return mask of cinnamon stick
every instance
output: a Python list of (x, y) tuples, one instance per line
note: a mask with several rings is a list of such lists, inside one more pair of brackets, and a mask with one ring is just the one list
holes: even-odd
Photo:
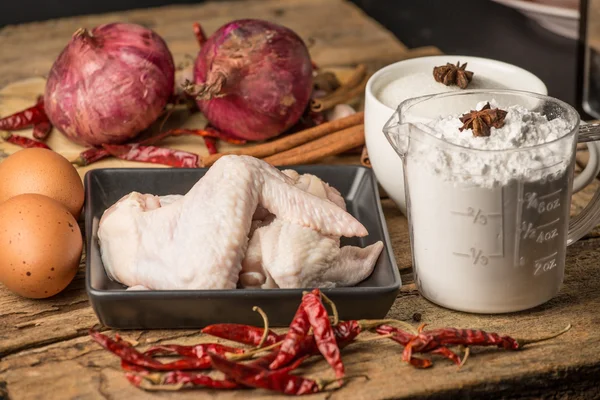
[(364, 86), (369, 78), (365, 79), (367, 72), (366, 64), (359, 64), (347, 81), (331, 93), (321, 98), (311, 100), (311, 110), (320, 112), (326, 110), (347, 99), (350, 99), (359, 94), (365, 87), (360, 88), (364, 81)]
[(361, 156), (360, 159), (362, 165), (366, 167), (371, 168), (371, 165), (368, 153), (367, 147), (365, 145), (362, 150)]
[(364, 130), (364, 125), (360, 124), (328, 135), (291, 149), (265, 158), (263, 160), (275, 166), (284, 166), (300, 164), (306, 164), (318, 161), (324, 158), (342, 153), (348, 150), (365, 144)]
[(277, 154), (330, 134), (363, 123), (364, 116), (364, 112), (359, 112), (347, 117), (321, 124), (312, 128), (297, 132), (273, 141), (228, 152), (220, 153), (204, 157), (200, 161), (200, 167), (209, 167), (221, 157), (225, 155), (246, 155), (258, 158), (263, 158)]
[(339, 94), (345, 92), (361, 83), (367, 73), (367, 67), (363, 64), (359, 64), (350, 76), (346, 82), (337, 89), (331, 95)]
[(314, 112), (322, 112), (330, 109), (336, 106), (336, 105), (348, 102), (357, 96), (363, 93), (365, 89), (367, 83), (370, 76), (365, 76), (361, 82), (360, 81), (358, 85), (346, 90), (338, 92), (337, 91), (329, 95), (322, 98), (313, 99), (311, 102), (311, 110)]

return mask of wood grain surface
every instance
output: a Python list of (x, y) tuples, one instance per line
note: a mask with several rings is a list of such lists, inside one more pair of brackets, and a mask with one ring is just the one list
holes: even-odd
[[(383, 198), (382, 203), (395, 255), (404, 285), (388, 316), (411, 322), (415, 313), (421, 314), (421, 319), (435, 327), (448, 326), (480, 328), (523, 337), (537, 337), (558, 330), (571, 322), (573, 329), (562, 337), (519, 352), (505, 352), (493, 349), (474, 350), (468, 363), (459, 371), (446, 360), (434, 358), (435, 367), (422, 372), (401, 363), (401, 349), (388, 341), (356, 343), (343, 352), (348, 374), (367, 374), (370, 380), (356, 379), (339, 391), (311, 396), (318, 399), (477, 398), (598, 398), (600, 394), (597, 378), (600, 373), (600, 313), (600, 272), (598, 268), (600, 234), (597, 230), (569, 248), (564, 286), (557, 297), (543, 306), (521, 313), (491, 316), (460, 313), (438, 307), (420, 297), (413, 282), (407, 221), (390, 200)], [(43, 76), (62, 47), (77, 28), (117, 20), (140, 23), (152, 28), (165, 37), (178, 62), (195, 53), (195, 44), (189, 28), (194, 20), (202, 21), (208, 34), (232, 18), (253, 17), (269, 19), (286, 25), (297, 31), (311, 46), (311, 52), (318, 65), (343, 69), (364, 61), (372, 69), (411, 55), (399, 41), (354, 6), (341, 0), (251, 1), (240, 3), (222, 2), (191, 6), (132, 11), (125, 13), (81, 17), (8, 27), (0, 31), (0, 86), (9, 86), (0, 91), (0, 116), (29, 103), (43, 86)], [(14, 295), (0, 286), (0, 399), (191, 399), (204, 398), (231, 399), (278, 398), (262, 390), (221, 392), (207, 390), (176, 393), (146, 393), (131, 386), (124, 378), (117, 358), (106, 352), (88, 338), (87, 330), (97, 322), (84, 290), (84, 274), (82, 268), (73, 282), (63, 293), (46, 300), (27, 300)], [(122, 331), (124, 337), (137, 340), (143, 345), (161, 342), (194, 343), (208, 339), (194, 331)], [(580, 212), (600, 184), (596, 181), (573, 198), (572, 213)], [(308, 363), (304, 372), (311, 376), (332, 377), (331, 371), (324, 362)], [(358, 163), (357, 155), (326, 159), (323, 163)], [(412, 54), (425, 54), (438, 51), (432, 48)], [(579, 158), (582, 165), (587, 161), (583, 149)], [(8, 154), (15, 149), (1, 147)], [(52, 140), (61, 140), (55, 131)]]

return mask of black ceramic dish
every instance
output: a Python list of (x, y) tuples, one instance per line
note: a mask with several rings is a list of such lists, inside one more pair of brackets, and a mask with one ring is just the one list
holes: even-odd
[[(158, 195), (185, 194), (205, 173), (207, 169), (101, 169), (88, 172), (85, 177), (85, 224), (87, 259), (86, 264), (86, 289), (94, 310), (102, 323), (108, 327), (122, 329), (155, 329), (198, 328), (215, 323), (236, 323), (262, 325), (261, 317), (252, 310), (252, 306), (259, 306), (267, 313), (271, 326), (288, 326), (299, 304), (303, 289), (261, 289), (166, 291), (126, 291), (124, 286), (108, 278), (102, 263), (97, 238), (98, 223), (104, 211), (123, 196), (133, 191)], [(322, 291), (335, 302), (342, 319), (375, 319), (385, 317), (395, 299), (401, 284), (400, 276), (396, 265), (379, 199), (376, 181), (371, 170), (357, 166), (301, 166), (292, 168), (301, 173), (313, 173), (339, 190), (346, 200), (348, 211), (358, 219), (370, 233), (366, 238), (342, 238), (342, 245), (352, 244), (363, 247), (380, 240), (384, 242), (384, 249), (371, 276), (355, 287), (326, 289)]]

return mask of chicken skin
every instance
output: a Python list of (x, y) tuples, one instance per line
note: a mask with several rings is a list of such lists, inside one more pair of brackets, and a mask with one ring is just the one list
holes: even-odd
[[(242, 270), (240, 276), (240, 286), (247, 288), (303, 288), (314, 287), (327, 288), (339, 286), (354, 286), (370, 275), (383, 248), (383, 242), (378, 242), (365, 248), (347, 246), (340, 248), (340, 236), (327, 236), (310, 228), (278, 218), (274, 215), (268, 215), (261, 220), (253, 221), (253, 230), (246, 255), (242, 263)], [(295, 186), (301, 190), (332, 202), (342, 209), (346, 210), (345, 201), (338, 191), (331, 187), (314, 175), (307, 174), (301, 175), (292, 170), (282, 171), (293, 180)]]
[(170, 196), (166, 198), (134, 192), (125, 196), (106, 211), (100, 220), (98, 234), (104, 267), (111, 278), (133, 289), (169, 290), (186, 289), (233, 289), (237, 286), (246, 252), (253, 219), (261, 213), (266, 217), (273, 214), (280, 223), (291, 223), (296, 228), (305, 228), (320, 236), (331, 237), (362, 237), (368, 234), (364, 226), (342, 208), (331, 201), (311, 194), (295, 186), (295, 181), (267, 163), (249, 156), (224, 156), (215, 163), (204, 176), (183, 196)]

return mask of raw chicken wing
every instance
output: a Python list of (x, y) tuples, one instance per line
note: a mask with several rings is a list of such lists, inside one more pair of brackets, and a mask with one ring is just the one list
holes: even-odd
[(163, 289), (235, 289), (246, 249), (253, 216), (261, 208), (276, 216), (279, 220), (293, 223), (328, 236), (367, 236), (367, 231), (355, 218), (334, 204), (295, 187), (293, 180), (263, 161), (248, 156), (224, 156), (216, 162), (185, 196), (170, 198), (163, 207), (158, 196), (134, 193), (127, 195), (105, 212), (100, 222), (98, 233), (103, 263), (110, 277), (128, 286), (158, 290)]
[[(383, 248), (383, 242), (378, 242), (365, 248), (347, 246), (340, 248), (340, 236), (326, 236), (312, 229), (278, 218), (273, 215), (258, 215), (265, 219), (253, 221), (253, 227), (247, 252), (242, 264), (240, 279), (241, 286), (247, 288), (295, 288), (349, 286), (355, 285), (370, 275)], [(299, 175), (295, 170), (282, 171), (293, 180), (296, 187), (324, 199), (328, 199), (342, 209), (346, 209), (345, 201), (338, 191), (315, 176), (310, 174)]]

